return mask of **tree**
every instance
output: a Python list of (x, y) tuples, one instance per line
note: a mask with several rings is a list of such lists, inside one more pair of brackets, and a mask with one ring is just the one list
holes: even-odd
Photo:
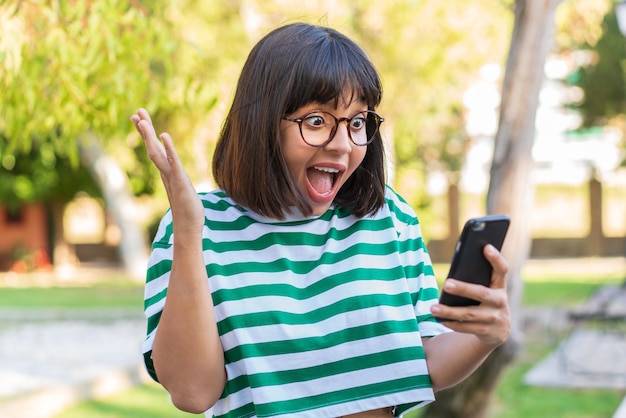
[(505, 366), (513, 360), (521, 347), (523, 339), (521, 307), (522, 284), (521, 269), (528, 256), (530, 244), (530, 232), (527, 226), (533, 199), (533, 185), (527, 176), (533, 167), (531, 151), (534, 137), (535, 120), (539, 91), (543, 81), (543, 69), (546, 57), (553, 45), (554, 13), (559, 0), (515, 0), (515, 21), (502, 91), (499, 127), (496, 135), (490, 182), (487, 199), (488, 213), (506, 213), (511, 216), (512, 222), (503, 252), (509, 262), (510, 270), (507, 280), (510, 306), (513, 321), (511, 338), (502, 346), (495, 350), (480, 368), (457, 387), (439, 394), (437, 402), (428, 407), (425, 417), (468, 418), (485, 416), (490, 398)]
[(626, 113), (626, 69), (624, 65), (626, 61), (626, 47), (624, 43), (624, 37), (619, 30), (615, 10), (611, 9), (606, 15), (602, 23), (602, 36), (594, 43), (588, 42), (580, 47), (591, 53), (594, 59), (582, 66), (578, 72), (574, 74), (572, 82), (582, 88), (584, 93), (584, 98), (579, 107), (584, 116), (584, 126), (592, 126), (605, 125), (610, 120)]
[[(127, 135), (133, 130), (127, 118), (140, 106), (144, 106), (164, 120), (178, 108), (208, 109), (207, 96), (202, 85), (198, 86), (185, 71), (180, 71), (177, 65), (188, 50), (168, 18), (167, 2), (151, 2), (149, 7), (138, 2), (74, 0), (69, 2), (49, 1), (7, 1), (0, 6), (0, 19), (2, 34), (0, 42), (0, 105), (4, 116), (0, 119), (2, 179), (7, 186), (2, 201), (55, 200), (72, 198), (70, 192), (82, 189), (80, 170), (81, 160), (101, 189), (109, 208), (119, 208), (111, 199), (121, 199), (126, 203), (122, 210), (115, 210), (117, 221), (124, 233), (121, 255), (126, 267), (131, 273), (139, 275), (145, 267), (146, 249), (144, 233), (133, 217), (132, 194), (151, 193), (156, 173), (146, 159), (137, 156), (145, 154), (141, 142)], [(32, 159), (30, 169), (45, 167), (53, 173), (43, 181), (41, 176), (26, 175), (24, 165), (15, 162), (23, 159)], [(122, 186), (111, 191), (112, 183), (108, 180), (113, 172), (123, 173), (117, 177)], [(70, 166), (75, 172), (60, 178), (57, 174)], [(104, 162), (109, 165), (107, 170), (98, 170)], [(62, 186), (67, 193), (58, 193)]]

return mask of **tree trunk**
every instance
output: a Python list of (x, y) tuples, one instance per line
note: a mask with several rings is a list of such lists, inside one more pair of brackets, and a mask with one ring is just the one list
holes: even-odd
[(86, 166), (90, 169), (97, 183), (100, 187), (104, 197), (106, 209), (111, 212), (121, 232), (121, 239), (119, 247), (120, 258), (127, 273), (132, 277), (138, 279), (145, 277), (148, 255), (147, 240), (144, 231), (139, 224), (135, 211), (134, 202), (130, 189), (128, 178), (125, 172), (120, 168), (115, 159), (106, 155), (99, 145), (96, 139), (89, 133), (81, 144), (81, 157)]
[(460, 217), (460, 201), (458, 181), (456, 178), (449, 181), (447, 195), (449, 227), (447, 237), (446, 237), (444, 246), (446, 253), (450, 254), (454, 253), (458, 238), (460, 234), (460, 225), (459, 221)]
[(51, 258), (55, 269), (63, 269), (75, 267), (78, 262), (74, 246), (68, 243), (65, 237), (63, 220), (64, 216), (65, 202), (58, 200), (54, 200), (50, 205), (50, 209), (52, 217), (52, 245)]
[(605, 238), (603, 230), (602, 208), (603, 198), (603, 187), (601, 182), (597, 180), (595, 170), (592, 177), (588, 182), (589, 204), (590, 227), (586, 243), (586, 253), (593, 256), (601, 256), (604, 252), (604, 248)]
[(502, 91), (499, 126), (495, 140), (490, 182), (487, 198), (487, 213), (505, 213), (511, 216), (511, 224), (503, 252), (509, 263), (509, 273), (507, 281), (512, 320), (511, 338), (494, 352), (474, 374), (456, 387), (438, 394), (437, 401), (427, 407), (424, 417), (467, 418), (478, 418), (486, 415), (490, 399), (505, 366), (515, 358), (523, 343), (522, 316), (521, 307), (522, 285), (521, 270), (528, 256), (531, 242), (529, 229), (530, 213), (534, 196), (534, 189), (530, 174), (533, 168), (532, 151), (535, 121), (539, 93), (543, 80), (545, 59), (552, 45), (554, 24), (554, 12), (559, 0), (516, 0), (515, 5), (515, 21)]

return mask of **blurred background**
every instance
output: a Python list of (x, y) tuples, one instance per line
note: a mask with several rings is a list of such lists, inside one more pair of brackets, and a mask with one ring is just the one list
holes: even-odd
[[(460, 227), (466, 219), (499, 209), (512, 213), (510, 294), (516, 322), (512, 345), (488, 367), (494, 377), (478, 377), (472, 386), (486, 389), (481, 397), (460, 386), (441, 399), (463, 399), (453, 409), (424, 411), (422, 416), (557, 417), (617, 417), (626, 392), (625, 339), (626, 215), (626, 18), (619, 18), (626, 5), (615, 0), (363, 0), (357, 3), (346, 0), (216, 0), (130, 1), (106, 0), (32, 1), (0, 0), (0, 416), (135, 417), (186, 416), (172, 407), (163, 389), (147, 381), (140, 362), (140, 344), (144, 334), (142, 284), (151, 239), (168, 203), (160, 179), (128, 117), (140, 107), (148, 109), (158, 130), (171, 133), (185, 166), (199, 191), (212, 189), (211, 155), (241, 67), (251, 47), (271, 29), (296, 20), (330, 26), (350, 36), (367, 52), (383, 77), (384, 98), (378, 112), (386, 118), (382, 127), (389, 159), (388, 182), (416, 209), (440, 280), (444, 278)], [(565, 351), (570, 337), (592, 343), (586, 352)], [(535, 368), (545, 359), (556, 359), (545, 370), (557, 380), (542, 380)], [(594, 364), (582, 371), (570, 365), (608, 357), (612, 365)], [(508, 164), (494, 164), (494, 148), (507, 149)], [(497, 186), (509, 174), (517, 178), (517, 187)], [(598, 348), (607, 338), (607, 352)]]

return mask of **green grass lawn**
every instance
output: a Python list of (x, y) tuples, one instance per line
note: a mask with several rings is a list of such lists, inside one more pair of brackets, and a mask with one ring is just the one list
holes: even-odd
[(155, 383), (149, 383), (100, 400), (94, 400), (87, 402), (81, 403), (58, 414), (55, 418), (171, 418), (194, 417), (204, 417), (204, 415), (196, 415), (183, 412), (175, 408), (170, 402), (168, 393), (159, 385)]
[(129, 281), (125, 282), (115, 281), (111, 283), (101, 283), (88, 287), (54, 287), (0, 288), (0, 307), (5, 308), (25, 309), (38, 308), (143, 308), (143, 285)]
[[(610, 418), (626, 394), (625, 390), (587, 390), (531, 387), (524, 385), (522, 379), (526, 372), (553, 349), (558, 341), (546, 333), (542, 335), (528, 335), (526, 345), (522, 354), (504, 373), (491, 405), (491, 418), (524, 418), (547, 417), (570, 418)], [(118, 278), (109, 282), (105, 282), (89, 287), (15, 288), (0, 288), (0, 307), (12, 307), (18, 309), (28, 309), (38, 307), (93, 308), (140, 308), (143, 302), (143, 285)], [(188, 417), (197, 416), (179, 411), (172, 405), (165, 390), (158, 385), (153, 383), (143, 385), (107, 398), (82, 403), (58, 414), (56, 418), (131, 418)], [(624, 273), (617, 272), (608, 276), (598, 277), (581, 272), (565, 275), (552, 273), (524, 277), (524, 297), (523, 302), (525, 306), (552, 306), (564, 308), (572, 307), (583, 302), (603, 284), (621, 282)], [(434, 266), (440, 278), (448, 266)]]
[(611, 418), (626, 394), (625, 390), (549, 388), (524, 385), (523, 377), (535, 363), (549, 353), (553, 346), (535, 342), (527, 345), (524, 354), (504, 374), (497, 388), (495, 398), (491, 406), (490, 418), (523, 418), (546, 417), (571, 418)]
[(624, 279), (624, 271), (617, 269), (616, 271), (597, 273), (582, 271), (572, 272), (565, 274), (554, 272), (539, 274), (523, 274), (524, 280), (524, 285), (523, 304), (526, 306), (550, 306), (568, 308), (578, 305), (586, 300), (603, 285), (612, 284), (620, 284)]

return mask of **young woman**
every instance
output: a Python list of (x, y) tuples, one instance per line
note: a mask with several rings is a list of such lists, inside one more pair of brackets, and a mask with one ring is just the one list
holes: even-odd
[[(213, 174), (219, 190), (197, 195), (179, 160), (169, 134), (157, 137), (148, 113), (142, 109), (131, 117), (160, 173), (172, 208), (165, 214), (155, 238), (147, 275), (145, 312), (148, 319), (148, 335), (143, 348), (148, 371), (168, 390), (176, 407), (197, 414), (211, 408), (215, 417), (395, 417), (434, 400), (434, 392), (464, 380), (509, 334), (509, 314), (505, 288), (506, 260), (490, 245), (484, 251), (494, 270), (490, 288), (447, 280), (447, 292), (480, 300), (480, 306), (454, 308), (438, 304), (438, 289), (417, 218), (410, 206), (385, 184), (383, 142), (378, 128), (384, 119), (375, 110), (382, 98), (379, 76), (366, 55), (353, 41), (329, 28), (297, 23), (281, 27), (268, 34), (253, 49), (244, 67), (213, 158)], [(434, 319), (435, 315), (456, 320), (445, 327)]]

